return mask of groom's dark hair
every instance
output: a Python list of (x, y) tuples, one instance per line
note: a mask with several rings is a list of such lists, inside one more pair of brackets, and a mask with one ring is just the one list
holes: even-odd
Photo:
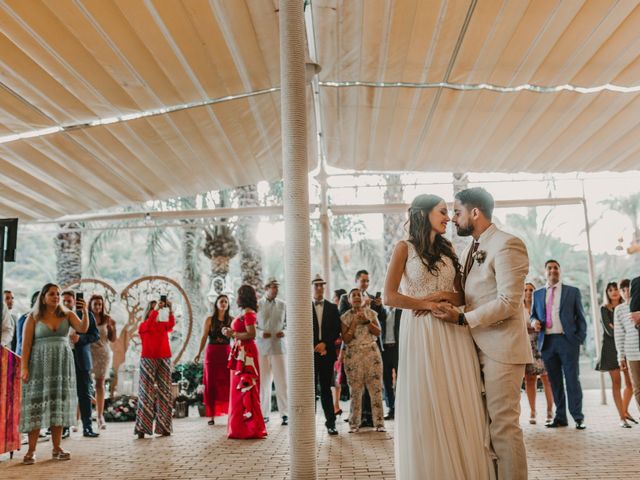
[(495, 204), (494, 200), (490, 193), (480, 186), (459, 191), (455, 196), (456, 199), (466, 207), (477, 208), (481, 211), (488, 220), (491, 220)]

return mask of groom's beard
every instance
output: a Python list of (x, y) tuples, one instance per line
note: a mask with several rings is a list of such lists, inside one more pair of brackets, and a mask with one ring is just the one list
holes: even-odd
[(457, 235), (463, 237), (472, 235), (473, 231), (473, 227), (471, 226), (464, 227), (457, 225), (456, 226)]

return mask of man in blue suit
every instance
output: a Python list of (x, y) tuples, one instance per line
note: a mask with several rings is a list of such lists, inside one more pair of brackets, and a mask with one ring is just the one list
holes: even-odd
[(99, 433), (93, 431), (91, 419), (92, 410), (90, 389), (91, 383), (92, 356), (90, 344), (99, 340), (100, 336), (93, 314), (88, 310), (84, 300), (80, 299), (76, 302), (74, 291), (69, 290), (62, 292), (62, 297), (63, 305), (70, 310), (77, 310), (78, 316), (82, 319), (82, 315), (89, 314), (89, 327), (86, 333), (82, 334), (74, 333), (69, 337), (73, 346), (74, 360), (76, 372), (77, 389), (78, 401), (83, 428), (83, 436), (90, 438), (98, 437)]
[(560, 279), (560, 263), (555, 260), (547, 260), (545, 267), (547, 286), (534, 292), (531, 319), (532, 327), (539, 333), (538, 344), (551, 384), (556, 411), (554, 420), (545, 425), (550, 428), (564, 427), (568, 425), (567, 418), (564, 382), (566, 382), (566, 394), (569, 410), (578, 430), (586, 429), (582, 407), (582, 391), (579, 378), (579, 358), (580, 346), (585, 340), (587, 327), (579, 289), (562, 283)]

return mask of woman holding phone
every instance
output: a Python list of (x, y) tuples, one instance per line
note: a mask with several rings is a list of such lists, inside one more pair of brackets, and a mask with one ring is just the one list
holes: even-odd
[(136, 416), (135, 432), (142, 440), (145, 435), (152, 435), (155, 419), (155, 433), (164, 436), (170, 435), (172, 431), (171, 361), (169, 334), (175, 325), (171, 302), (163, 294), (159, 302), (151, 301), (146, 308), (144, 316), (146, 320), (141, 323), (138, 330), (142, 345), (140, 365), (139, 395)]

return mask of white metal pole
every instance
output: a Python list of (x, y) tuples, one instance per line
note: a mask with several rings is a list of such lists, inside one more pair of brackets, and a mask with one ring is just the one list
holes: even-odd
[(315, 427), (315, 392), (313, 378), (313, 339), (310, 291), (311, 287), (308, 170), (306, 125), (305, 32), (303, 2), (299, 0), (280, 0), (279, 18), (280, 42), (281, 120), (284, 183), (285, 261), (285, 271), (288, 329), (288, 391), (290, 422), (289, 430), (290, 452), (290, 477), (294, 479), (313, 479), (317, 478)]
[(330, 222), (328, 212), (328, 189), (327, 174), (324, 165), (324, 160), (321, 160), (321, 169), (316, 177), (320, 185), (320, 217), (319, 217), (321, 233), (322, 260), (323, 278), (326, 282), (326, 295), (331, 296), (331, 258), (330, 254), (331, 250), (330, 235)]
[[(583, 186), (583, 195), (582, 202), (584, 214), (585, 228), (587, 243), (588, 266), (589, 280), (590, 286), (591, 310), (592, 322), (593, 326), (596, 351), (600, 345), (600, 334), (598, 320), (598, 311), (597, 306), (598, 302), (597, 297), (597, 291), (595, 273), (591, 246), (590, 231), (590, 227), (586, 199), (584, 195), (584, 184)], [(600, 372), (601, 405), (606, 405), (607, 403), (606, 399), (604, 373)]]

